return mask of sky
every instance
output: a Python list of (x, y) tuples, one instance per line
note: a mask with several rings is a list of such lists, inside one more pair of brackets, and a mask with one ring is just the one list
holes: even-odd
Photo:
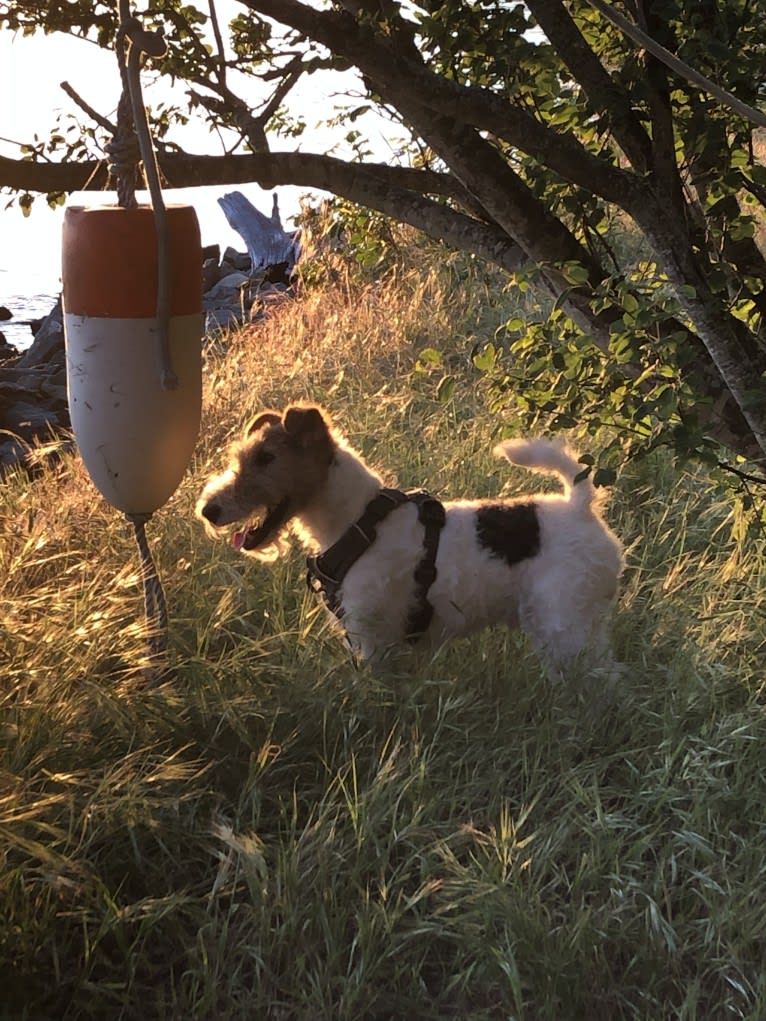
[[(89, 43), (58, 35), (26, 37), (5, 31), (0, 36), (0, 154), (19, 159), (19, 149), (11, 143), (33, 141), (35, 134), (42, 140), (51, 132), (59, 110), (87, 117), (59, 87), (64, 79), (97, 111), (113, 120), (121, 89), (116, 55)], [(43, 194), (37, 197), (30, 216), (25, 218), (18, 207), (5, 208), (11, 196), (0, 194), (0, 305), (8, 294), (58, 293), (60, 277), (60, 241), (63, 207), (50, 211)], [(326, 129), (314, 129), (317, 122), (331, 114), (338, 78), (313, 76), (297, 87), (294, 96), (310, 130), (298, 142), (303, 151), (325, 152), (333, 139)], [(165, 201), (194, 204), (200, 223), (203, 244), (230, 245), (243, 252), (244, 242), (229, 226), (215, 198), (233, 189), (229, 187), (164, 191)], [(204, 126), (188, 127), (183, 138), (183, 145), (191, 152), (217, 153), (217, 140)], [(301, 190), (289, 187), (277, 189), (284, 226), (291, 227), (290, 216), (298, 211)], [(262, 211), (270, 215), (273, 194), (255, 184), (236, 186)], [(152, 87), (146, 75), (142, 79), (145, 102), (151, 105), (171, 97), (170, 86), (163, 82)], [(234, 0), (218, 0), (217, 8), (223, 25), (242, 7)], [(383, 159), (391, 150), (384, 139), (385, 125), (376, 122), (371, 126)], [(74, 193), (68, 197), (67, 204), (99, 204), (95, 193)], [(285, 139), (273, 139), (274, 149), (289, 149), (293, 143)], [(23, 97), (23, 102), (8, 101), (13, 96)], [(115, 201), (109, 194), (105, 201)]]

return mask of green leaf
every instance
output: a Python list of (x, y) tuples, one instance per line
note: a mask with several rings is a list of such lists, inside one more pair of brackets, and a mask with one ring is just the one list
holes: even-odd
[(598, 468), (593, 475), (593, 484), (597, 487), (604, 487), (612, 485), (616, 480), (617, 474), (615, 469), (609, 468)]
[(425, 348), (419, 352), (418, 357), (420, 361), (433, 366), (441, 366), (442, 362), (442, 353), (436, 349), (432, 348)]
[(440, 403), (445, 404), (449, 402), (455, 392), (456, 382), (455, 377), (451, 375), (445, 375), (440, 381), (437, 388), (437, 397)]
[(589, 278), (588, 270), (582, 264), (575, 262), (567, 262), (561, 267), (561, 271), (564, 278), (568, 283), (574, 286), (579, 286), (587, 283)]
[(497, 360), (497, 352), (493, 344), (489, 343), (484, 349), (473, 356), (473, 363), (477, 369), (485, 372), (489, 372), (495, 367)]

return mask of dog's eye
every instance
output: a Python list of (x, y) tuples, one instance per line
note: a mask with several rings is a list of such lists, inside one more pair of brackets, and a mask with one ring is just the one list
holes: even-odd
[(254, 464), (259, 467), (264, 467), (273, 461), (275, 457), (274, 454), (264, 449), (260, 449), (254, 454), (253, 461)]

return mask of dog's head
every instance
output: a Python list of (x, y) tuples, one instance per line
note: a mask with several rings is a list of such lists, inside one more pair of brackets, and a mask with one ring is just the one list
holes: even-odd
[(325, 483), (336, 445), (327, 416), (319, 407), (312, 405), (291, 405), (282, 412), (264, 411), (253, 418), (246, 427), (243, 439), (233, 445), (228, 469), (208, 482), (197, 504), (196, 512), (209, 534), (216, 537), (229, 532), (235, 549), (267, 559), (277, 556), (287, 524), (305, 508)]

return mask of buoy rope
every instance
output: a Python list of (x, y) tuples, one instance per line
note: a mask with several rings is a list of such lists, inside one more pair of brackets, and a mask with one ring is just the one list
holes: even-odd
[[(139, 156), (143, 164), (144, 175), (151, 199), (158, 241), (157, 350), (160, 383), (164, 390), (176, 389), (179, 381), (171, 363), (169, 343), (170, 308), (170, 256), (169, 233), (156, 156), (149, 129), (140, 83), (140, 63), (142, 52), (158, 58), (166, 52), (166, 44), (160, 33), (144, 31), (138, 19), (130, 15), (128, 0), (119, 0), (120, 20), (115, 45), (122, 84), (122, 92), (118, 106), (116, 135), (107, 150), (111, 158), (110, 169), (115, 179), (119, 205), (128, 209), (138, 207), (135, 189)], [(145, 532), (151, 513), (126, 513), (125, 517), (133, 524), (140, 556), (149, 652), (154, 660), (165, 655), (168, 643), (168, 615), (164, 592)]]
[(167, 608), (163, 588), (151, 552), (145, 532), (145, 525), (152, 515), (127, 513), (125, 517), (133, 524), (141, 559), (142, 578), (144, 593), (145, 614), (147, 622), (147, 640), (152, 658), (164, 655), (167, 650), (168, 621)]
[(170, 250), (167, 218), (156, 157), (142, 95), (140, 77), (140, 64), (142, 53), (158, 58), (166, 52), (166, 43), (161, 33), (145, 31), (138, 19), (130, 15), (128, 0), (120, 0), (120, 22), (116, 38), (116, 53), (122, 84), (122, 93), (118, 108), (117, 132), (112, 144), (106, 148), (115, 158), (110, 167), (117, 182), (118, 202), (125, 208), (135, 208), (136, 152), (136, 138), (156, 224), (158, 247), (157, 350), (161, 386), (166, 390), (178, 388), (178, 378), (172, 367), (169, 342), (170, 308)]

